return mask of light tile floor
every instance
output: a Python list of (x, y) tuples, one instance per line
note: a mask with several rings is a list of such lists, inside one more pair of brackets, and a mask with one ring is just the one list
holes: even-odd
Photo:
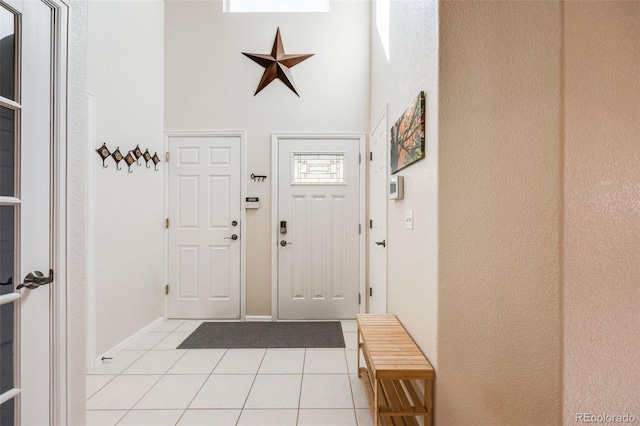
[(100, 364), (87, 375), (87, 426), (115, 425), (160, 426), (164, 425), (311, 426), (368, 426), (373, 425), (363, 384), (357, 376), (356, 321), (343, 321), (342, 325), (347, 349), (236, 349), (180, 350), (174, 349), (202, 322), (198, 321), (167, 321), (143, 335), (113, 356), (113, 360)]

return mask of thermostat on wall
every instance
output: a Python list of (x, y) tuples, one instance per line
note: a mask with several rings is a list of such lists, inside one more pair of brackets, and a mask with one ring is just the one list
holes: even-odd
[(402, 199), (404, 194), (403, 186), (403, 177), (395, 175), (391, 177), (389, 181), (389, 199)]
[(246, 208), (256, 208), (256, 209), (260, 207), (259, 197), (246, 197)]

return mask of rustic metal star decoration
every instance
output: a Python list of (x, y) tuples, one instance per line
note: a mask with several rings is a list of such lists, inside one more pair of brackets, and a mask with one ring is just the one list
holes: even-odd
[(254, 96), (258, 94), (264, 88), (277, 78), (279, 79), (287, 86), (298, 96), (300, 96), (296, 89), (290, 69), (294, 66), (314, 55), (315, 54), (285, 54), (279, 28), (278, 27), (271, 54), (254, 54), (242, 52), (242, 54), (246, 56), (266, 69), (265, 70)]

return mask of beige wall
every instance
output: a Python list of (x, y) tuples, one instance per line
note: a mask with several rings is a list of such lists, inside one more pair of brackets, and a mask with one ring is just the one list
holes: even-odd
[[(388, 104), (388, 122), (391, 127), (420, 92), (424, 89), (426, 97), (426, 150), (424, 159), (398, 172), (404, 179), (404, 199), (388, 202), (387, 232), (388, 280), (388, 313), (395, 313), (433, 365), (437, 365), (436, 339), (437, 333), (437, 277), (438, 135), (438, 2), (420, 1), (391, 2), (390, 25), (389, 60), (384, 51), (376, 26), (376, 16), (375, 3), (372, 10), (371, 117), (373, 126), (384, 106)], [(404, 226), (406, 210), (414, 210), (414, 230), (407, 230)]]
[[(271, 315), (271, 187), (273, 177), (271, 171), (271, 134), (275, 132), (366, 132), (368, 123), (369, 77), (369, 3), (364, 1), (333, 1), (330, 13), (253, 13), (223, 14), (221, 1), (167, 1), (165, 11), (165, 130), (227, 130), (238, 129), (247, 131), (247, 195), (260, 197), (260, 209), (247, 211), (247, 315)], [(271, 50), (277, 27), (280, 27), (285, 53), (315, 53), (312, 57), (293, 68), (292, 72), (300, 97), (294, 94), (279, 81), (274, 81), (255, 97), (255, 91), (264, 69), (244, 56), (240, 52), (267, 53)], [(251, 173), (268, 176), (265, 182), (254, 182), (248, 178)]]
[(564, 420), (566, 424), (575, 424), (576, 413), (612, 414), (633, 414), (640, 421), (640, 365), (637, 358), (640, 351), (640, 162), (640, 1), (620, 2), (566, 2), (565, 7), (565, 168), (565, 273), (564, 292), (565, 350), (564, 373)]
[(560, 143), (561, 7), (555, 2), (467, 2), (445, 1), (440, 3), (439, 221), (438, 348), (437, 390), (435, 416), (437, 425), (541, 425), (558, 424), (561, 414), (561, 312), (560, 269), (561, 185)]

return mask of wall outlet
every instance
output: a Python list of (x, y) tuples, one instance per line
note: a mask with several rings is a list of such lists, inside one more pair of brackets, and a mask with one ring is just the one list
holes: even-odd
[(413, 212), (412, 210), (408, 210), (406, 211), (405, 220), (405, 228), (408, 229), (412, 230), (413, 228)]

